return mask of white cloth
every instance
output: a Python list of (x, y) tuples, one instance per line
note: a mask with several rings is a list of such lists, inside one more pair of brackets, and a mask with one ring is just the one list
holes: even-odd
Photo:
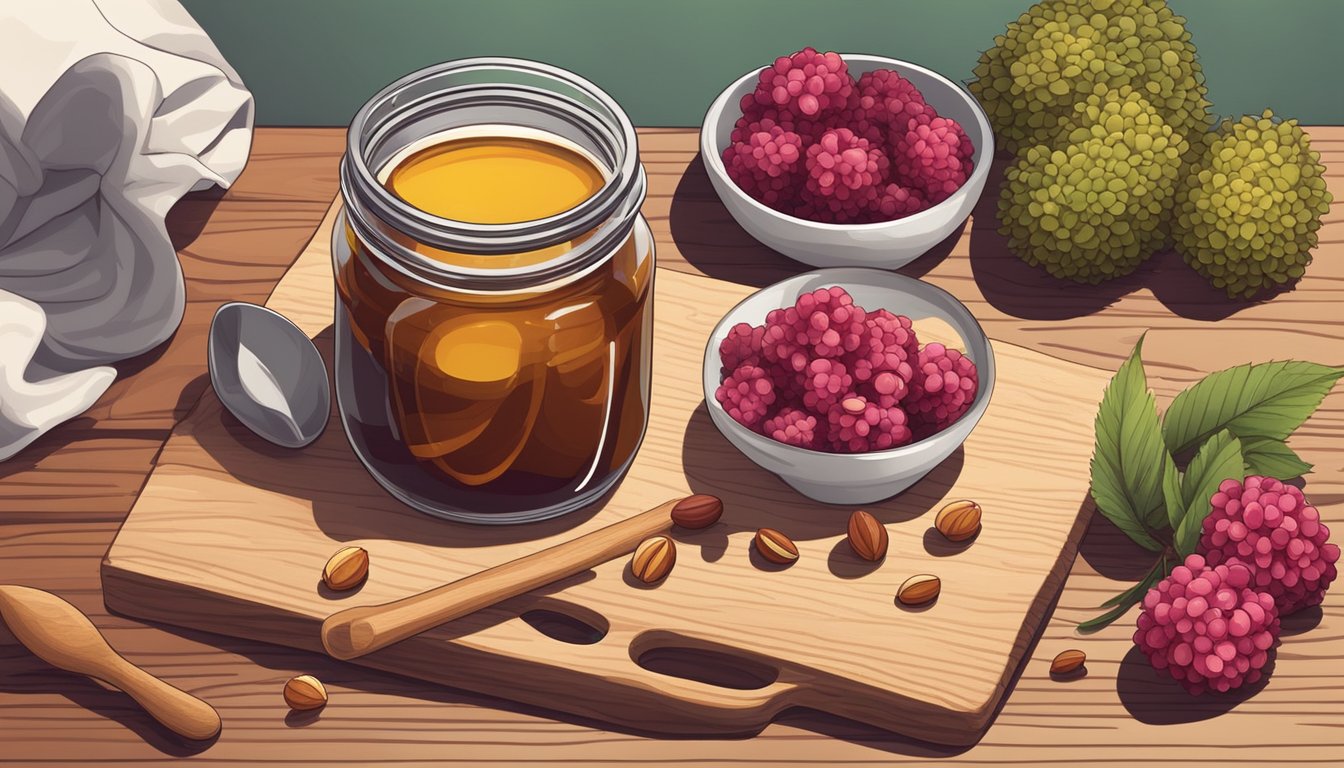
[(171, 337), (182, 318), (185, 297), (182, 274), (163, 222), (171, 206), (188, 190), (230, 185), (243, 170), (250, 146), (253, 111), (251, 95), (214, 45), (177, 0), (0, 0), (0, 462), (14, 454), (47, 430), (87, 409), (110, 386), (116, 371), (107, 364), (146, 352)]

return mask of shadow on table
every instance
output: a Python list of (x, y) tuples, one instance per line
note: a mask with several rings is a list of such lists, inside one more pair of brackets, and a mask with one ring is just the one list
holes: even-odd
[(1174, 250), (1166, 249), (1154, 255), (1131, 274), (1095, 285), (1089, 285), (1054, 278), (1043, 269), (1028, 265), (1012, 253), (1004, 236), (998, 233), (997, 206), (1005, 169), (1010, 161), (1001, 157), (996, 159), (984, 192), (972, 215), (974, 223), (970, 238), (970, 264), (975, 281), (987, 301), (1001, 312), (1018, 318), (1042, 320), (1059, 320), (1086, 316), (1101, 311), (1136, 290), (1147, 288), (1172, 312), (1184, 318), (1209, 321), (1223, 319), (1248, 307), (1268, 301), (1292, 288), (1287, 286), (1253, 300), (1231, 299), (1188, 266)]
[(1138, 721), (1153, 725), (1170, 725), (1204, 721), (1227, 713), (1262, 691), (1272, 677), (1275, 661), (1273, 650), (1259, 681), (1224, 694), (1208, 694), (1192, 696), (1165, 673), (1153, 669), (1148, 660), (1137, 646), (1132, 646), (1122, 661), (1117, 678), (1117, 692), (1124, 707)]
[(144, 742), (164, 754), (176, 757), (188, 757), (206, 750), (218, 740), (218, 736), (207, 741), (194, 741), (182, 738), (152, 718), (124, 692), (103, 686), (84, 676), (51, 667), (19, 646), (5, 646), (0, 652), (0, 694), (58, 694), (80, 708), (121, 724), (141, 738)]
[[(674, 193), (669, 215), (669, 227), (677, 248), (687, 263), (709, 276), (741, 284), (761, 287), (815, 268), (789, 258), (759, 243), (738, 225), (721, 202), (710, 181), (701, 158), (698, 154), (689, 164)], [(896, 271), (910, 277), (919, 277), (930, 271), (948, 255), (960, 239), (964, 228), (960, 228), (915, 261)]]
[[(271, 671), (277, 699), (286, 679), (297, 673), (311, 674), (323, 682), (332, 693), (333, 702), (342, 696), (341, 689), (409, 698), (424, 702), (462, 707), (483, 707), (523, 716), (566, 723), (580, 727), (656, 740), (677, 741), (735, 741), (756, 737), (762, 730), (733, 734), (672, 734), (618, 726), (601, 720), (579, 716), (463, 690), (433, 684), (340, 661), (319, 654), (149, 622), (143, 622), (169, 633), (240, 656), (264, 669)], [(805, 708), (790, 708), (776, 717), (773, 723), (900, 755), (931, 758), (953, 757), (969, 750), (972, 746), (949, 746), (936, 744), (885, 731), (861, 723)], [(277, 705), (274, 718), (292, 728), (347, 728), (361, 716), (358, 712), (344, 714), (337, 725), (323, 723), (323, 709), (312, 713), (285, 713)], [(163, 743), (162, 734), (150, 734), (145, 739), (166, 752), (174, 746)], [(407, 742), (415, 740), (415, 733), (402, 732)], [(147, 721), (142, 728), (150, 732), (157, 727)], [(433, 738), (432, 730), (425, 730), (426, 738)], [(142, 726), (133, 726), (140, 734)]]
[(1117, 593), (1146, 576), (1160, 556), (1143, 548), (1130, 539), (1095, 508), (1089, 497), (1088, 504), (1089, 524), (1079, 545), (1079, 555), (1091, 568), (1104, 577), (1122, 582), (1115, 587)]

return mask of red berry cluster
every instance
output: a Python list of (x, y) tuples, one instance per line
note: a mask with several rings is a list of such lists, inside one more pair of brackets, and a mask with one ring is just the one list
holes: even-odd
[(741, 113), (722, 156), (729, 176), (745, 192), (771, 208), (790, 215), (826, 223), (869, 223), (898, 219), (941, 202), (963, 185), (971, 172), (974, 147), (957, 121), (939, 116), (914, 85), (894, 70), (883, 69), (865, 73), (856, 82), (838, 53), (821, 53), (810, 47), (778, 60), (761, 72), (755, 89), (741, 98)]
[(736, 324), (719, 346), (723, 377), (715, 398), (735, 421), (779, 442), (818, 451), (857, 453), (898, 447), (946, 428), (968, 410), (979, 385), (975, 366), (965, 355), (935, 343), (921, 348), (909, 318), (881, 309), (871, 312), (856, 304), (843, 288), (835, 286), (801, 294), (793, 305), (771, 311), (762, 325)]
[(1328, 541), (1330, 531), (1299, 489), (1268, 476), (1225, 479), (1213, 494), (1196, 551), (1146, 594), (1133, 639), (1157, 670), (1164, 671), (1193, 693), (1227, 691), (1258, 680), (1280, 635), (1279, 618), (1322, 603), (1327, 589), (1336, 577), (1341, 547)]

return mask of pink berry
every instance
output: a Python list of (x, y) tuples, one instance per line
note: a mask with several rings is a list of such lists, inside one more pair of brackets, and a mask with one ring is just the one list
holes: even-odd
[(930, 343), (920, 350), (911, 381), (910, 393), (903, 403), (910, 417), (915, 432), (924, 437), (945, 429), (963, 415), (970, 407), (978, 390), (978, 372), (973, 362), (958, 350), (950, 349), (939, 343)]
[(972, 169), (973, 144), (956, 121), (941, 117), (922, 115), (909, 121), (908, 128), (893, 127), (891, 140), (893, 169), (894, 176), (908, 185), (920, 189), (929, 204), (936, 204), (946, 199), (965, 183)]
[(1211, 565), (1200, 554), (1192, 554), (1166, 578), (1146, 593), (1133, 640), (1157, 671), (1166, 673), (1194, 695), (1207, 691), (1225, 692), (1260, 680), (1270, 651), (1276, 645), (1280, 628), (1278, 611), (1272, 595), (1252, 588), (1250, 570), (1240, 564)]
[(905, 413), (898, 407), (883, 408), (860, 395), (849, 393), (827, 411), (827, 438), (837, 451), (855, 453), (888, 449), (909, 443), (912, 437)]
[(821, 359), (811, 360), (801, 375), (804, 389), (803, 406), (814, 413), (823, 414), (829, 412), (841, 399), (847, 393), (852, 390), (853, 380), (843, 364), (837, 360)]
[(800, 409), (785, 406), (775, 417), (766, 420), (762, 431), (766, 436), (782, 443), (815, 450), (819, 446), (817, 440), (817, 417)]
[(752, 326), (746, 323), (738, 323), (730, 329), (728, 335), (720, 344), (719, 351), (722, 367), (722, 372), (726, 374), (744, 365), (759, 366), (762, 355), (762, 341), (765, 330), (764, 326)]
[(1301, 490), (1270, 477), (1250, 476), (1243, 480), (1229, 479), (1224, 481), (1210, 499), (1211, 510), (1205, 519), (1197, 551), (1212, 565), (1239, 563), (1251, 571), (1252, 588), (1272, 595), (1281, 615), (1288, 615), (1307, 607), (1321, 604), (1328, 588), (1337, 575), (1340, 547), (1328, 542), (1329, 529), (1320, 519), (1319, 511), (1307, 502)]
[(758, 366), (745, 365), (736, 369), (726, 377), (716, 391), (716, 398), (730, 416), (739, 423), (752, 429), (756, 429), (776, 399), (773, 383), (766, 371)]
[(912, 83), (893, 70), (880, 69), (864, 73), (857, 81), (856, 90), (859, 95), (860, 105), (866, 115), (888, 127), (897, 126), (904, 129), (911, 119), (927, 113), (931, 116), (936, 113), (925, 102), (923, 95)]
[(803, 116), (815, 116), (828, 110), (843, 106), (853, 89), (854, 83), (842, 58), (835, 52), (820, 53), (813, 48), (808, 47), (787, 57), (781, 57), (760, 73), (757, 85), (750, 97), (755, 104), (782, 108)]
[[(912, 379), (918, 352), (918, 342), (909, 317), (895, 315), (884, 309), (868, 314), (865, 319), (863, 331), (858, 347), (847, 360), (857, 382), (861, 385), (868, 384), (873, 387), (874, 400), (884, 407), (893, 405), (905, 397)], [(881, 387), (876, 386), (880, 379)]]
[(847, 128), (838, 128), (826, 132), (806, 150), (803, 205), (799, 207), (818, 220), (838, 223), (861, 221), (874, 205), (885, 182), (889, 165), (886, 155)]
[(901, 218), (925, 209), (927, 205), (923, 197), (923, 193), (917, 188), (901, 186), (897, 183), (888, 183), (874, 202), (871, 211), (871, 217), (873, 221), (889, 221)]
[(734, 143), (725, 149), (723, 158), (728, 175), (737, 185), (754, 198), (767, 205), (775, 208), (792, 206), (796, 198), (803, 165), (802, 139), (796, 134), (776, 126), (752, 134), (743, 142)]

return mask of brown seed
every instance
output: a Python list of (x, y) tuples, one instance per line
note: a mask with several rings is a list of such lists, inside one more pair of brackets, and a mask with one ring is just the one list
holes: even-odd
[(680, 501), (673, 507), (670, 514), (673, 521), (678, 526), (689, 529), (702, 529), (714, 524), (720, 519), (723, 511), (722, 501), (717, 497), (705, 494), (696, 494)]
[(768, 528), (762, 528), (757, 531), (754, 541), (757, 550), (766, 560), (778, 564), (791, 564), (798, 559), (799, 553), (795, 544), (784, 534), (774, 529)]
[(330, 589), (341, 591), (352, 589), (364, 581), (369, 572), (369, 557), (367, 551), (358, 546), (351, 546), (340, 549), (330, 557), (323, 570), (323, 581)]
[(1050, 667), (1050, 674), (1058, 676), (1068, 675), (1077, 671), (1083, 666), (1087, 658), (1083, 651), (1075, 649), (1069, 649), (1059, 653), (1052, 661)]
[(879, 561), (885, 557), (888, 547), (888, 533), (884, 526), (869, 513), (857, 509), (850, 517), (848, 523), (848, 541), (855, 554), (867, 561)]
[(930, 574), (921, 574), (909, 577), (900, 587), (897, 593), (897, 598), (902, 604), (914, 606), (927, 603), (935, 599), (940, 593), (941, 583), (939, 578)]
[(676, 562), (676, 551), (674, 542), (666, 536), (655, 536), (643, 541), (637, 548), (632, 558), (631, 565), (632, 574), (644, 583), (655, 583), (666, 577)]
[(328, 694), (322, 683), (313, 676), (304, 674), (294, 677), (287, 682), (283, 692), (284, 700), (291, 709), (300, 711), (313, 710), (324, 706), (328, 700)]
[(967, 500), (958, 500), (945, 505), (938, 513), (935, 520), (935, 526), (940, 533), (950, 541), (955, 542), (962, 542), (976, 535), (980, 528), (982, 513), (981, 507), (976, 502)]

